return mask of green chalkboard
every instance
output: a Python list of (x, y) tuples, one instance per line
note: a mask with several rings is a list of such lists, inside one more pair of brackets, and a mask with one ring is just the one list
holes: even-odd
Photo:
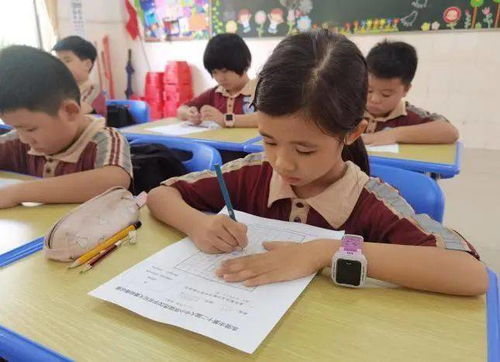
[(500, 0), (251, 0), (211, 0), (211, 11), (212, 33), (235, 32), (245, 37), (259, 37), (280, 36), (316, 28), (327, 28), (341, 33), (362, 34), (409, 31), (431, 31), (466, 29), (500, 29)]

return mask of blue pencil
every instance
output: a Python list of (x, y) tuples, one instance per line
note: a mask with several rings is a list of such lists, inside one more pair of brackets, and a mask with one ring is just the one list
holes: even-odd
[(222, 195), (226, 205), (230, 218), (237, 222), (230, 198), (229, 193), (224, 180), (220, 166), (220, 165), (216, 164), (214, 166), (217, 176)]

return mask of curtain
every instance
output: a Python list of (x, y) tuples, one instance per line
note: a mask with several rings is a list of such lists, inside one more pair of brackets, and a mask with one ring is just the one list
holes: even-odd
[(58, 23), (58, 15), (57, 6), (58, 0), (44, 0), (46, 11), (47, 12), (50, 23), (52, 26), (53, 31), (56, 36), (56, 38), (59, 34)]

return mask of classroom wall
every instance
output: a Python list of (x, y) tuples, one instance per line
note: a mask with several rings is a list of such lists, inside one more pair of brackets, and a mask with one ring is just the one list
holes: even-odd
[[(365, 53), (377, 42), (385, 38), (402, 40), (413, 44), (417, 49), (420, 59), (418, 71), (408, 98), (414, 104), (445, 115), (458, 127), (466, 147), (500, 149), (500, 114), (497, 110), (500, 97), (500, 32), (477, 31), (473, 32), (441, 32), (432, 34), (418, 33), (405, 33), (385, 35), (352, 36), (351, 38)], [(138, 94), (143, 94), (144, 76), (148, 70), (145, 54), (149, 60), (152, 71), (162, 71), (167, 60), (186, 60), (191, 64), (194, 82), (194, 90), (196, 94), (215, 84), (203, 67), (202, 58), (207, 41), (185, 41), (154, 43), (146, 43), (141, 46), (139, 41), (132, 41), (125, 30), (124, 23), (128, 18), (122, 0), (101, 1), (97, 0), (84, 0), (84, 6), (87, 34), (91, 37), (97, 39), (104, 33), (110, 34), (113, 61), (117, 65), (115, 71), (117, 94), (122, 99), (125, 86), (125, 54), (127, 46), (133, 49), (134, 65), (136, 72), (134, 76), (134, 89)], [(253, 55), (253, 63), (249, 73), (254, 77), (280, 39), (245, 39)], [(60, 6), (60, 14), (68, 14), (63, 22), (65, 29), (69, 29), (69, 9), (63, 9), (67, 6)]]
[[(99, 55), (102, 48), (102, 38), (108, 34), (110, 46), (110, 56), (113, 67), (112, 72), (115, 89), (115, 98), (125, 98), (124, 90), (126, 89), (126, 76), (125, 69), (127, 58), (128, 43), (130, 39), (124, 28), (124, 5), (123, 0), (82, 0), (82, 10), (85, 23), (85, 36), (87, 40), (98, 43), (98, 49)], [(62, 38), (66, 36), (75, 34), (74, 28), (71, 19), (71, 1), (61, 0), (58, 4), (59, 32), (59, 37)], [(96, 63), (91, 74), (91, 79), (98, 84), (98, 67)]]

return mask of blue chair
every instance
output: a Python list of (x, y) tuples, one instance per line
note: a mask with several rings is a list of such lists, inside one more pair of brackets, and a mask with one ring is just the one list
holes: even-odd
[(372, 163), (370, 166), (372, 176), (377, 177), (399, 190), (401, 195), (414, 209), (418, 213), (426, 214), (435, 220), (441, 223), (443, 219), (445, 201), (443, 192), (435, 180), (423, 174), (397, 168)]
[(203, 171), (203, 170), (212, 169), (215, 164), (222, 164), (222, 160), (218, 151), (213, 147), (200, 143), (189, 140), (172, 137), (162, 137), (150, 136), (144, 135), (146, 136), (141, 136), (127, 137), (131, 145), (138, 144), (160, 144), (172, 149), (190, 152), (192, 155), (191, 159), (182, 162), (185, 168), (190, 172)]
[(10, 131), (12, 128), (10, 126), (0, 123), (0, 134), (6, 133)]
[(150, 119), (150, 110), (149, 106), (146, 102), (138, 100), (110, 100), (106, 102), (106, 106), (115, 105), (121, 105), (127, 107), (131, 115), (136, 123), (147, 123)]

